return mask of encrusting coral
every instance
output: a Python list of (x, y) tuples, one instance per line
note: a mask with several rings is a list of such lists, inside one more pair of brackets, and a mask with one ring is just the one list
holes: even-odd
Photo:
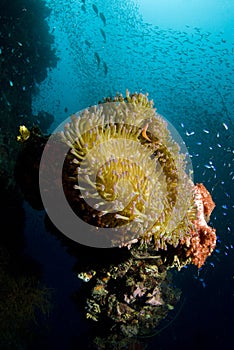
[(186, 255), (192, 259), (192, 263), (200, 268), (204, 264), (206, 259), (212, 252), (215, 248), (216, 244), (216, 238), (215, 229), (211, 228), (207, 223), (213, 210), (215, 206), (210, 194), (203, 184), (197, 184), (194, 188), (194, 193), (195, 195), (194, 200), (196, 205), (197, 211), (197, 216), (195, 221), (193, 222), (194, 226), (190, 231), (190, 237), (189, 248)]
[[(79, 273), (78, 277), (87, 282), (88, 282), (90, 290), (86, 294), (86, 318), (98, 322), (95, 324), (108, 324), (112, 331), (106, 340), (106, 342), (127, 340), (132, 337), (149, 335), (160, 323), (177, 304), (181, 295), (181, 291), (173, 286), (172, 280), (166, 269), (160, 272), (160, 267), (162, 263), (161, 259), (156, 257), (153, 259), (138, 259), (132, 256), (118, 264), (111, 264), (108, 268), (104, 267), (96, 271), (94, 270), (84, 273)], [(115, 348), (112, 346), (109, 344), (109, 348)], [(80, 296), (75, 297), (80, 300)], [(96, 339), (96, 343), (101, 340)]]

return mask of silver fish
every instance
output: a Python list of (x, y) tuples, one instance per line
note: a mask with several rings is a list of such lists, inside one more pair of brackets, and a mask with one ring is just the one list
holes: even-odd
[(87, 40), (85, 40), (85, 44), (90, 48), (91, 47), (91, 43)]
[(99, 15), (105, 27), (106, 23), (106, 19), (103, 13), (99, 13)]
[(98, 11), (99, 12), (97, 7), (94, 3), (92, 6), (92, 7), (95, 13), (98, 15)]
[(100, 28), (100, 31), (102, 36), (104, 40), (105, 43), (106, 41), (106, 35), (104, 31)]
[(105, 75), (106, 76), (108, 72), (108, 68), (105, 62), (103, 62), (103, 66)]
[(100, 65), (101, 60), (99, 55), (96, 51), (94, 54), (94, 55), (96, 59), (98, 67), (99, 69)]

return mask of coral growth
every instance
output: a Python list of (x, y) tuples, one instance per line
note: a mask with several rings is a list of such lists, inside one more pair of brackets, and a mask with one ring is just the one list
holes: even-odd
[[(33, 331), (37, 322), (39, 322), (42, 315), (47, 316), (51, 308), (51, 292), (48, 288), (41, 286), (37, 278), (29, 275), (30, 274), (21, 274), (11, 271), (13, 262), (17, 264), (17, 269), (19, 269), (20, 259), (15, 257), (12, 259), (7, 250), (0, 246), (0, 283), (1, 287), (0, 296), (0, 330), (1, 334), (0, 341), (0, 349), (20, 349), (27, 348), (26, 344), (31, 343), (31, 341), (35, 335)], [(46, 318), (44, 316), (43, 321), (45, 322)]]
[[(98, 228), (114, 228), (111, 237), (111, 243), (116, 246), (132, 248), (137, 244), (138, 253), (145, 255), (145, 249), (159, 251), (168, 267), (173, 266), (179, 268), (191, 262), (200, 268), (215, 247), (216, 239), (215, 231), (206, 224), (215, 205), (209, 193), (203, 185), (199, 183), (195, 186), (185, 170), (185, 161), (177, 143), (173, 141), (166, 122), (158, 115), (153, 107), (153, 102), (148, 100), (147, 95), (139, 94), (130, 95), (127, 90), (126, 98), (119, 94), (112, 100), (85, 110), (79, 114), (71, 116), (71, 121), (64, 126), (64, 131), (51, 136), (47, 148), (53, 149), (47, 160), (47, 170), (45, 179), (44, 190), (56, 194), (56, 188), (60, 186), (56, 172), (57, 154), (63, 152), (59, 145), (68, 145), (67, 155), (63, 153), (63, 163), (62, 185), (67, 200), (74, 212), (87, 223), (97, 228), (95, 234), (100, 236)], [(23, 168), (29, 173), (31, 168), (34, 173), (32, 180), (36, 178), (41, 153), (48, 138), (43, 136), (35, 128), (27, 132), (22, 153), (18, 164), (24, 164)], [(38, 149), (36, 164), (28, 157)], [(48, 175), (55, 173), (53, 181), (47, 183)], [(37, 191), (28, 191), (30, 196)], [(26, 185), (30, 187), (31, 182), (27, 181)], [(22, 181), (23, 186), (25, 181), (23, 176)], [(24, 173), (20, 168), (19, 174)]]
[(194, 221), (194, 226), (191, 230), (191, 236), (188, 250), (186, 256), (191, 258), (193, 264), (198, 266), (199, 269), (203, 265), (207, 258), (212, 252), (215, 248), (216, 244), (216, 230), (208, 226), (207, 222), (215, 206), (210, 194), (203, 184), (196, 184), (194, 190), (195, 196), (194, 200), (197, 208), (197, 217)]
[[(97, 325), (96, 345), (101, 349), (109, 348), (124, 349), (131, 339), (140, 336), (149, 336), (179, 301), (181, 293), (172, 285), (168, 271), (173, 267), (180, 268), (191, 263), (200, 268), (215, 248), (216, 239), (215, 230), (208, 226), (207, 222), (215, 205), (207, 189), (201, 184), (194, 185), (186, 169), (185, 157), (181, 152), (178, 144), (173, 140), (167, 124), (163, 118), (157, 114), (152, 101), (148, 100), (147, 95), (139, 94), (130, 95), (127, 90), (126, 98), (119, 94), (113, 99), (106, 99), (104, 103), (87, 109), (71, 117), (71, 121), (64, 126), (64, 130), (51, 136), (48, 144), (47, 138), (33, 129), (28, 132), (21, 128), (20, 139), (24, 147), (19, 164), (24, 164), (25, 172), (37, 175), (33, 171), (39, 167), (38, 161), (43, 148), (49, 150), (46, 161), (39, 168), (47, 167), (42, 183), (44, 191), (52, 197), (51, 203), (64, 214), (58, 206), (60, 201), (54, 199), (60, 185), (66, 196), (66, 199), (75, 214), (85, 222), (90, 230), (94, 230), (99, 241), (103, 232), (112, 229), (111, 241), (115, 247), (115, 254), (120, 257), (119, 262), (92, 263), (90, 257), (86, 266), (77, 271), (79, 278), (86, 282), (77, 297), (77, 301), (83, 300), (83, 311), (88, 319)], [(62, 152), (61, 172), (57, 171), (58, 155)], [(33, 161), (34, 153), (38, 156), (35, 164)], [(108, 330), (103, 328), (103, 324), (108, 324)], [(86, 234), (85, 230), (80, 230), (82, 235)]]
[[(140, 336), (144, 336), (150, 334), (160, 323), (175, 306), (180, 298), (181, 292), (173, 286), (170, 275), (165, 270), (160, 273), (161, 259), (155, 256), (150, 259), (146, 259), (136, 258), (130, 255), (128, 258), (118, 264), (113, 264), (107, 267), (103, 267), (97, 271), (93, 270), (86, 273), (79, 273), (77, 276), (89, 284), (89, 292), (85, 291), (86, 305), (86, 318), (97, 322), (97, 328), (99, 323), (102, 325), (107, 323), (112, 330), (111, 334), (105, 329), (105, 342), (111, 342), (126, 341), (133, 337)], [(80, 301), (80, 295), (76, 296)], [(87, 274), (90, 278), (87, 280)]]

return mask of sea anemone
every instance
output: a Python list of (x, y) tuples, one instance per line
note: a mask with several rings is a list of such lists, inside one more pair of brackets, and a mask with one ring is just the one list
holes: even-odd
[(173, 140), (172, 135), (168, 128), (168, 123), (158, 114), (146, 95), (140, 93), (131, 95), (127, 91), (125, 99), (122, 95), (118, 95), (113, 99), (108, 99), (103, 103), (85, 110), (72, 116), (70, 122), (66, 124), (60, 136), (69, 148), (63, 167), (63, 188), (67, 199), (74, 212), (85, 222), (98, 228), (112, 229), (111, 244), (115, 246), (131, 246), (132, 243), (139, 242), (146, 245), (153, 242), (155, 249), (167, 249), (168, 244), (176, 247), (182, 239), (189, 235), (189, 229), (194, 218), (193, 184), (186, 168), (185, 154), (181, 153), (179, 145)]

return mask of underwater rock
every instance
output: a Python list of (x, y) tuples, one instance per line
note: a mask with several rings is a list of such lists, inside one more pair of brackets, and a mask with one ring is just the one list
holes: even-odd
[[(84, 299), (85, 301), (83, 312), (85, 312), (86, 318), (94, 322), (94, 331), (97, 336), (94, 340), (99, 349), (110, 349), (110, 344), (117, 349), (122, 349), (118, 343), (125, 344), (130, 343), (132, 338), (148, 336), (160, 325), (160, 323), (176, 305), (180, 299), (181, 295), (181, 291), (173, 286), (171, 276), (166, 270), (160, 273), (154, 258), (148, 260), (140, 259), (131, 256), (118, 264), (112, 264), (99, 269), (95, 272), (86, 284), (84, 289), (79, 292), (74, 299), (76, 301)], [(78, 277), (83, 279), (80, 273)], [(102, 331), (104, 326), (105, 332)]]
[(48, 138), (47, 136), (43, 136), (39, 128), (31, 128), (30, 131), (24, 126), (19, 127), (19, 134), (17, 138), (18, 142), (20, 142), (22, 146), (19, 152), (15, 166), (15, 178), (24, 196), (24, 199), (29, 202), (32, 207), (39, 210), (43, 209), (43, 205), (41, 199), (39, 188), (39, 168), (41, 156)]

